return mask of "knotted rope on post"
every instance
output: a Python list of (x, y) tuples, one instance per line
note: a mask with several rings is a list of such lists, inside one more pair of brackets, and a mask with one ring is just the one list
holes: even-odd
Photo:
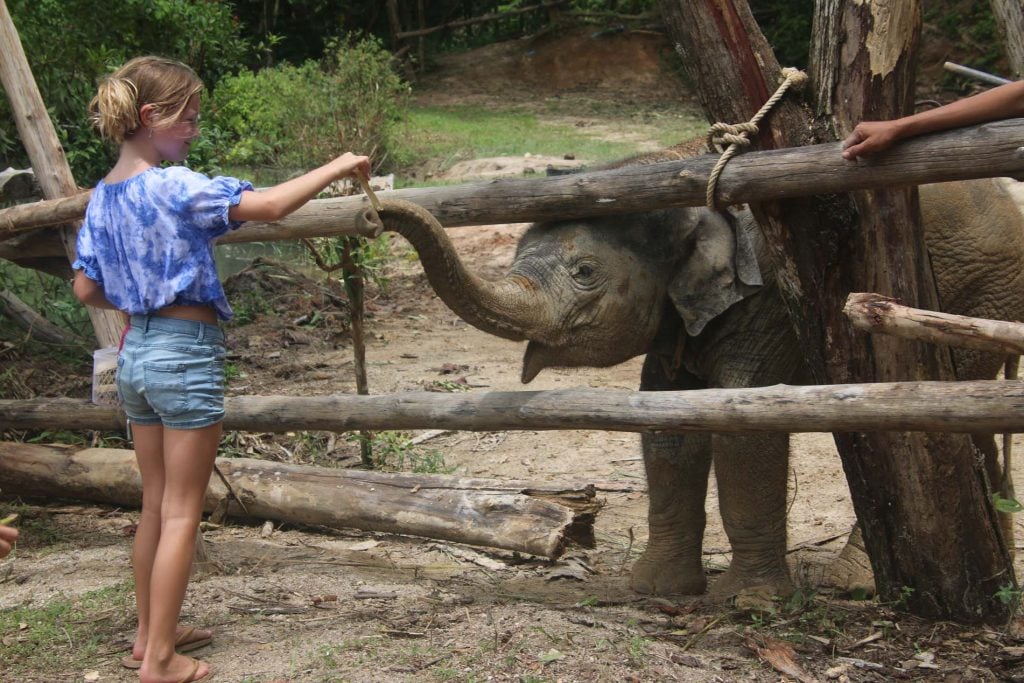
[(710, 127), (707, 138), (708, 146), (721, 154), (709, 177), (706, 193), (706, 205), (712, 210), (716, 209), (715, 195), (718, 178), (729, 160), (742, 148), (751, 145), (750, 137), (759, 133), (758, 124), (791, 87), (798, 89), (802, 88), (807, 79), (807, 74), (797, 68), (784, 68), (782, 71), (783, 81), (775, 92), (748, 122), (733, 124), (717, 122)]

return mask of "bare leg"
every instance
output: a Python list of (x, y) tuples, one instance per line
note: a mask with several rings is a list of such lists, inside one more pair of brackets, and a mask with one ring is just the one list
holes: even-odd
[[(175, 653), (175, 632), (188, 581), (194, 549), (195, 536), (202, 512), (202, 506), (222, 431), (222, 423), (193, 430), (164, 429), (163, 452), (165, 482), (161, 510), (161, 530), (149, 582), (149, 600), (148, 639), (139, 679), (145, 683), (159, 683), (182, 680), (192, 669), (191, 659)], [(203, 662), (193, 678), (198, 679), (208, 674), (209, 668)]]
[(137, 460), (141, 476), (143, 492), (142, 509), (134, 540), (132, 559), (138, 617), (138, 630), (132, 652), (132, 657), (141, 661), (145, 653), (148, 636), (150, 609), (150, 580), (161, 531), (161, 506), (164, 493), (163, 425), (141, 426), (133, 425), (132, 430)]

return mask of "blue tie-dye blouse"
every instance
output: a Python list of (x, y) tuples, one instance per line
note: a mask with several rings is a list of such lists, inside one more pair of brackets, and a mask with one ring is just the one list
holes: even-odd
[(232, 314), (218, 276), (213, 254), (213, 240), (242, 224), (228, 219), (229, 208), (239, 203), (243, 191), (254, 189), (250, 182), (228, 177), (208, 177), (178, 165), (165, 168), (154, 167), (121, 182), (109, 184), (100, 181), (94, 190), (87, 208), (84, 223), (77, 236), (77, 258), (71, 268), (84, 270), (86, 276), (100, 284), (108, 301), (120, 310), (133, 314), (148, 314), (170, 305), (212, 305), (222, 321), (230, 319)]

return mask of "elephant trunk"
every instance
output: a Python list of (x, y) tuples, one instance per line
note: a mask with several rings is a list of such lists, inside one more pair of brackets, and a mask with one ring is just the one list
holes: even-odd
[(517, 341), (525, 339), (529, 317), (537, 298), (530, 283), (525, 278), (513, 276), (497, 281), (484, 280), (466, 269), (442, 226), (428, 211), (416, 204), (401, 200), (384, 200), (378, 213), (385, 230), (397, 232), (407, 239), (417, 251), (429, 282), (437, 294), (452, 311), (469, 324), (483, 331), (504, 338)]

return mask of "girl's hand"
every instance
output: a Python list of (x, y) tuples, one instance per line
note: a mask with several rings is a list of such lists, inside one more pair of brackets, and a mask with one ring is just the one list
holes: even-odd
[(366, 156), (360, 156), (347, 152), (330, 162), (339, 178), (350, 176), (360, 176), (365, 180), (369, 180), (371, 170), (370, 159)]

